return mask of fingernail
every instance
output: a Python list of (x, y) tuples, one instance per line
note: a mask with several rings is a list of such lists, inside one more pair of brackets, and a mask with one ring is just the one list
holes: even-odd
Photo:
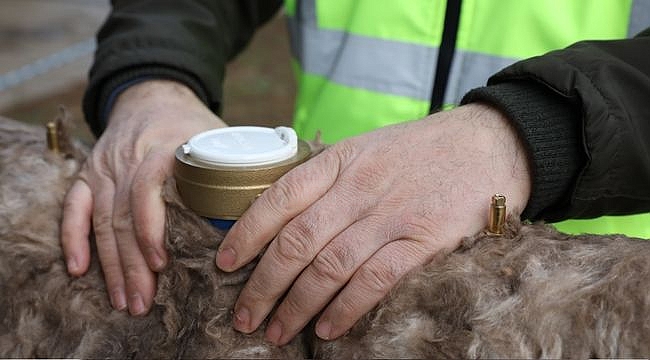
[(244, 307), (240, 307), (240, 308), (236, 310), (234, 317), (234, 325), (237, 330), (245, 332), (249, 331), (250, 315), (250, 313), (248, 309)]
[(79, 267), (77, 260), (73, 257), (69, 257), (66, 262), (67, 264), (67, 266), (68, 272), (76, 275), (78, 271)]
[(119, 311), (124, 310), (127, 306), (126, 302), (126, 298), (124, 292), (121, 288), (120, 288), (113, 290), (111, 293), (111, 300), (112, 306), (114, 309), (121, 310)]
[(282, 324), (279, 320), (274, 320), (267, 328), (265, 335), (265, 340), (275, 345), (278, 345), (281, 337), (282, 335)]
[(161, 257), (154, 248), (149, 248), (147, 249), (149, 256), (149, 260), (150, 262), (153, 266), (154, 270), (158, 271), (163, 269), (164, 267), (164, 263)]
[(329, 340), (330, 338), (331, 329), (331, 325), (330, 321), (326, 320), (323, 320), (318, 323), (316, 327), (316, 333), (318, 337), (325, 340)]
[(222, 269), (231, 269), (234, 265), (236, 261), (236, 254), (233, 248), (228, 247), (224, 249), (219, 249), (217, 256), (217, 266)]
[(134, 293), (136, 294), (131, 295), (129, 299), (129, 312), (133, 315), (140, 315), (144, 313), (146, 309), (142, 298), (139, 293)]

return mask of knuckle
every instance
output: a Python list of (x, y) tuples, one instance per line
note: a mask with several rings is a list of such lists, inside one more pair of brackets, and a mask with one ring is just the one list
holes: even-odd
[(149, 183), (145, 177), (139, 176), (134, 176), (129, 190), (128, 191), (130, 198), (136, 201), (140, 200), (147, 191), (153, 184)]
[(284, 300), (282, 306), (282, 310), (283, 314), (288, 318), (294, 319), (298, 316), (304, 316), (305, 310), (305, 299), (300, 299), (296, 296), (288, 295)]
[(386, 176), (387, 172), (383, 163), (378, 159), (371, 158), (365, 159), (354, 164), (349, 167), (344, 176), (341, 176), (340, 181), (345, 187), (349, 191), (349, 195), (357, 199), (361, 198), (365, 195), (382, 194), (386, 193), (392, 179)]
[(124, 193), (117, 192), (115, 196), (115, 201), (114, 206), (112, 211), (110, 223), (115, 231), (133, 231), (132, 226), (131, 208), (128, 201), (125, 201)]
[(113, 168), (110, 167), (110, 162), (109, 162), (107, 154), (101, 151), (93, 151), (90, 156), (84, 164), (82, 172), (82, 176), (88, 179), (90, 183), (97, 181), (100, 179), (113, 179)]
[(137, 264), (125, 264), (123, 269), (124, 277), (127, 283), (135, 283), (139, 281), (147, 272), (147, 268), (142, 267)]
[(312, 253), (312, 248), (311, 244), (313, 240), (311, 232), (307, 227), (299, 225), (289, 225), (281, 231), (276, 240), (276, 252), (279, 260), (283, 262), (288, 261), (291, 263), (307, 263)]
[(348, 318), (351, 316), (348, 314), (353, 314), (357, 312), (358, 307), (361, 302), (353, 297), (341, 297), (336, 303), (337, 313), (341, 314), (341, 318)]
[(383, 166), (380, 162), (376, 160), (372, 160), (363, 164), (363, 165), (359, 167), (355, 173), (355, 176), (351, 179), (356, 188), (363, 190), (368, 189), (368, 190), (373, 189), (382, 184), (387, 178), (385, 175), (386, 173), (383, 168)]
[(330, 154), (338, 158), (339, 163), (344, 164), (348, 162), (348, 161), (356, 156), (356, 147), (354, 142), (350, 140), (344, 140), (324, 150), (324, 155), (330, 156)]
[(251, 277), (247, 283), (241, 295), (241, 299), (246, 299), (248, 303), (258, 303), (262, 301), (266, 298), (266, 294), (265, 289), (268, 289), (268, 287), (263, 285), (263, 281), (261, 281), (257, 278)]
[(132, 220), (130, 214), (127, 210), (118, 210), (114, 212), (111, 222), (109, 222), (112, 226), (115, 232), (133, 232)]
[(138, 163), (142, 160), (143, 150), (142, 152), (138, 146), (139, 139), (134, 145), (127, 144), (117, 147), (113, 147), (113, 152), (112, 160), (115, 162), (120, 162), (121, 165), (126, 165), (128, 166), (134, 163)]
[(288, 212), (289, 204), (293, 202), (294, 199), (299, 199), (302, 193), (300, 186), (301, 182), (293, 179), (290, 177), (286, 177), (281, 179), (273, 184), (268, 190), (264, 192), (264, 198), (268, 204), (271, 210), (278, 214), (283, 214)]
[(410, 212), (405, 212), (396, 218), (396, 222), (393, 227), (395, 230), (393, 236), (395, 238), (414, 238), (418, 239), (431, 236), (432, 229), (440, 229), (441, 227), (433, 221), (431, 221), (431, 216), (423, 214), (418, 214)]
[(393, 267), (389, 266), (367, 266), (360, 269), (359, 278), (360, 282), (365, 289), (371, 294), (385, 294), (399, 278), (399, 275)]
[(259, 226), (260, 222), (255, 219), (251, 219), (252, 215), (247, 218), (241, 218), (236, 222), (234, 226), (229, 232), (229, 234), (233, 234), (237, 233), (236, 238), (249, 238), (256, 234), (260, 231)]
[(110, 214), (101, 212), (95, 212), (93, 215), (93, 227), (96, 234), (98, 238), (102, 238), (106, 235), (110, 234), (112, 231), (111, 227), (113, 222), (113, 218)]
[(354, 271), (355, 261), (351, 251), (337, 246), (328, 246), (319, 253), (313, 261), (312, 264), (313, 272), (317, 278), (326, 281), (332, 281), (338, 283), (342, 283), (348, 280), (350, 272)]

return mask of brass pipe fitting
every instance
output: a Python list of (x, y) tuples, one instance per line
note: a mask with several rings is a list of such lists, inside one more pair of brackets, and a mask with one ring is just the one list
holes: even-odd
[(60, 123), (55, 120), (46, 123), (47, 137), (47, 145), (49, 150), (57, 154), (60, 153), (61, 148), (59, 140), (60, 127)]
[(488, 218), (488, 226), (487, 230), (489, 234), (496, 235), (502, 235), (505, 223), (506, 217), (506, 199), (504, 195), (500, 194), (496, 194), (492, 196)]

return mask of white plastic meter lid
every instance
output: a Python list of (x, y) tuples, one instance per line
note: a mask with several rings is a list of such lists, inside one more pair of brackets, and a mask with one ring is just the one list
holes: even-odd
[(236, 127), (229, 127), (205, 131), (194, 136), (183, 146), (183, 153), (202, 161), (224, 166), (251, 166), (271, 164), (291, 158), (297, 153), (298, 141), (296, 133), (291, 127), (279, 127), (273, 128), (249, 126), (240, 126)]

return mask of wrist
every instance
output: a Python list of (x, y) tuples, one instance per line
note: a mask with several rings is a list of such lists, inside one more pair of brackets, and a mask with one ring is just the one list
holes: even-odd
[(478, 102), (461, 106), (452, 111), (460, 112), (459, 117), (469, 123), (469, 128), (465, 127), (464, 131), (470, 132), (469, 141), (474, 143), (472, 151), (476, 157), (481, 159), (480, 170), (476, 173), (482, 177), (475, 180), (484, 184), (484, 196), (490, 196), (496, 193), (506, 194), (509, 212), (519, 216), (527, 205), (532, 192), (532, 170), (530, 156), (525, 143), (509, 118), (497, 108), (488, 104)]
[(83, 103), (83, 109), (86, 119), (95, 135), (99, 136), (107, 126), (108, 118), (114, 106), (115, 99), (125, 90), (134, 85), (144, 81), (156, 79), (165, 79), (172, 80), (182, 83), (191, 88), (206, 106), (210, 103), (210, 108), (215, 112), (219, 112), (219, 102), (209, 102), (208, 93), (201, 82), (197, 78), (191, 74), (178, 69), (164, 66), (151, 66), (133, 67), (116, 71), (106, 78), (100, 77), (96, 77), (92, 79), (84, 96)]
[(185, 107), (196, 106), (204, 107), (203, 103), (196, 95), (192, 89), (182, 83), (173, 80), (159, 79), (150, 79), (135, 84), (122, 91), (117, 97), (107, 119), (107, 126), (121, 119), (128, 119), (130, 116), (120, 116), (125, 112), (132, 113), (137, 110), (150, 112), (153, 111), (163, 111), (167, 108), (177, 105)]
[(531, 197), (523, 214), (522, 218), (552, 220), (562, 217), (561, 211), (570, 200), (577, 176), (586, 162), (581, 137), (581, 121), (579, 107), (573, 104), (570, 99), (559, 95), (543, 85), (526, 81), (514, 81), (471, 90), (462, 101), (487, 103), (503, 112), (522, 139), (529, 155), (533, 180)]
[(119, 94), (115, 102), (115, 107), (122, 106), (125, 104), (131, 105), (134, 103), (140, 103), (150, 101), (169, 100), (178, 97), (200, 101), (191, 89), (182, 83), (173, 80), (159, 79), (152, 79), (143, 81), (130, 86)]

